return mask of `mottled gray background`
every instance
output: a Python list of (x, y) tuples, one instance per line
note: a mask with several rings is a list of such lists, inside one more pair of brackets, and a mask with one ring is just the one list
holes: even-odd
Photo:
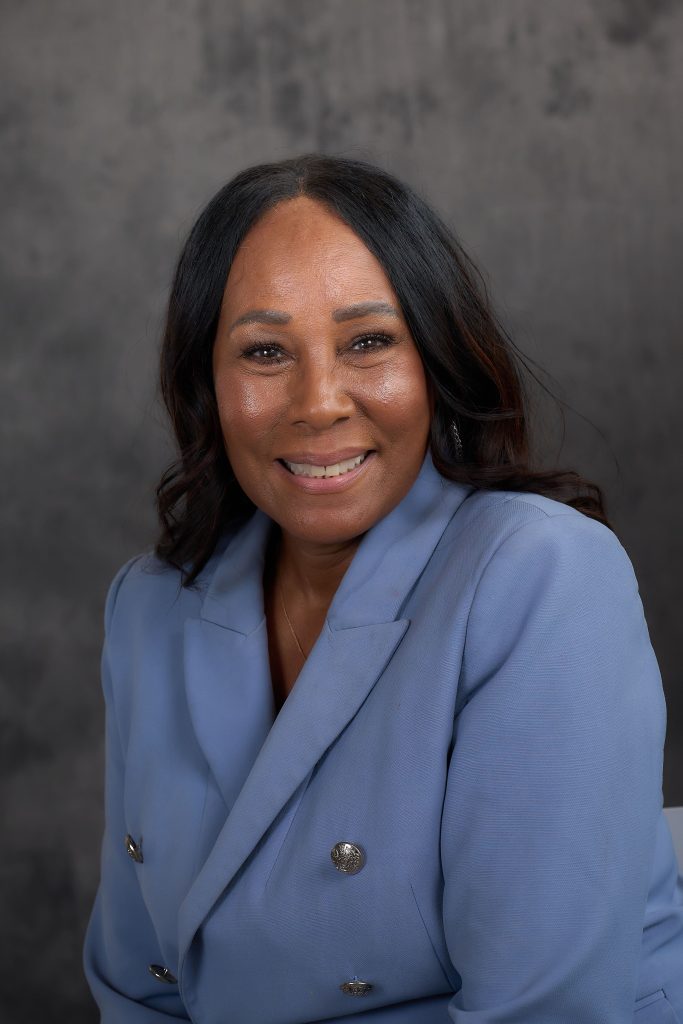
[(374, 160), (409, 180), (434, 203), (485, 269), (499, 309), (520, 347), (553, 375), (544, 381), (568, 404), (565, 440), (550, 404), (541, 405), (542, 448), (549, 460), (578, 469), (604, 486), (614, 522), (634, 564), (667, 696), (669, 719), (665, 767), (665, 805), (683, 804), (683, 704), (680, 663), (683, 565), (680, 402), (682, 357), (683, 5), (675, 0), (287, 0), (116, 0), (3, 0), (1, 41), (2, 338), (4, 497), (2, 504), (3, 573), (2, 786), (5, 813), (1, 860), (0, 1018), (4, 1024), (79, 1024), (97, 1019), (80, 971), (81, 941), (97, 881), (101, 826), (102, 716), (99, 668), (104, 593), (116, 567), (154, 540), (153, 488), (169, 454), (163, 417), (156, 402), (154, 372), (162, 307), (180, 242), (202, 205), (236, 171), (252, 163), (316, 149)]

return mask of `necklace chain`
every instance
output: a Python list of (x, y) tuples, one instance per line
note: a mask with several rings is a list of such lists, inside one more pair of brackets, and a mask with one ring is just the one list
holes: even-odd
[(303, 650), (294, 630), (294, 629), (288, 615), (284, 600), (284, 595), (280, 584), (278, 582), (278, 588), (284, 613), (288, 624), (298, 648), (305, 661), (307, 656)]

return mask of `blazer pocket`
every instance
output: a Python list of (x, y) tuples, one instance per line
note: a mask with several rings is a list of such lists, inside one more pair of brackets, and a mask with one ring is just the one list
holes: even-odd
[(637, 1000), (635, 1004), (633, 1024), (681, 1024), (678, 1016), (667, 998), (662, 988)]

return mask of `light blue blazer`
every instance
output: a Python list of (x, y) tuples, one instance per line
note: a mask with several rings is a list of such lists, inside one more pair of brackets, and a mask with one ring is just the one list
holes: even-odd
[[(258, 508), (246, 525), (221, 541), (195, 589), (180, 589), (178, 572), (143, 554), (120, 568), (107, 594), (102, 674), (106, 708), (106, 820), (99, 887), (84, 945), (85, 972), (105, 1024), (167, 1024), (176, 1018), (202, 1024), (296, 1024), (347, 1019), (382, 1024), (683, 1024), (683, 888), (661, 797), (666, 704), (631, 562), (612, 531), (568, 506), (537, 494), (477, 490), (440, 477), (428, 453), (413, 487), (396, 507), (365, 534), (332, 601), (324, 627), (281, 713), (274, 715), (262, 583), (265, 547), (272, 520)], [(338, 869), (330, 853), (340, 841), (357, 845), (363, 864), (355, 873)]]

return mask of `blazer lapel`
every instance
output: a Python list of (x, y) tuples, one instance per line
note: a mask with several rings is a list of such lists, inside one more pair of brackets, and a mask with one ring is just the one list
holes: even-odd
[(269, 668), (265, 621), (252, 632), (246, 635), (201, 618), (187, 620), (184, 629), (184, 668), (187, 703), (196, 738), (208, 763), (228, 810), (232, 808), (241, 789), (273, 724), (275, 708)]
[(210, 767), (228, 809), (232, 808), (243, 784), (273, 723), (275, 712), (270, 674), (262, 581), (266, 542), (271, 520), (257, 509), (248, 523), (232, 537), (218, 564), (203, 602), (199, 618), (186, 620), (184, 628), (184, 673), (187, 702), (196, 737)]
[(434, 468), (429, 451), (413, 486), (396, 507), (365, 534), (335, 594), (323, 628), (289, 696), (276, 719), (269, 665), (262, 581), (266, 545), (272, 520), (259, 509), (230, 542), (219, 562), (206, 595), (199, 620), (189, 620), (185, 627), (185, 676), (188, 704), (196, 735), (230, 811), (211, 852), (182, 903), (179, 914), (180, 965), (197, 929), (281, 810), (360, 707), (388, 663), (409, 626), (409, 620), (398, 616), (452, 516), (473, 488), (447, 481)]

